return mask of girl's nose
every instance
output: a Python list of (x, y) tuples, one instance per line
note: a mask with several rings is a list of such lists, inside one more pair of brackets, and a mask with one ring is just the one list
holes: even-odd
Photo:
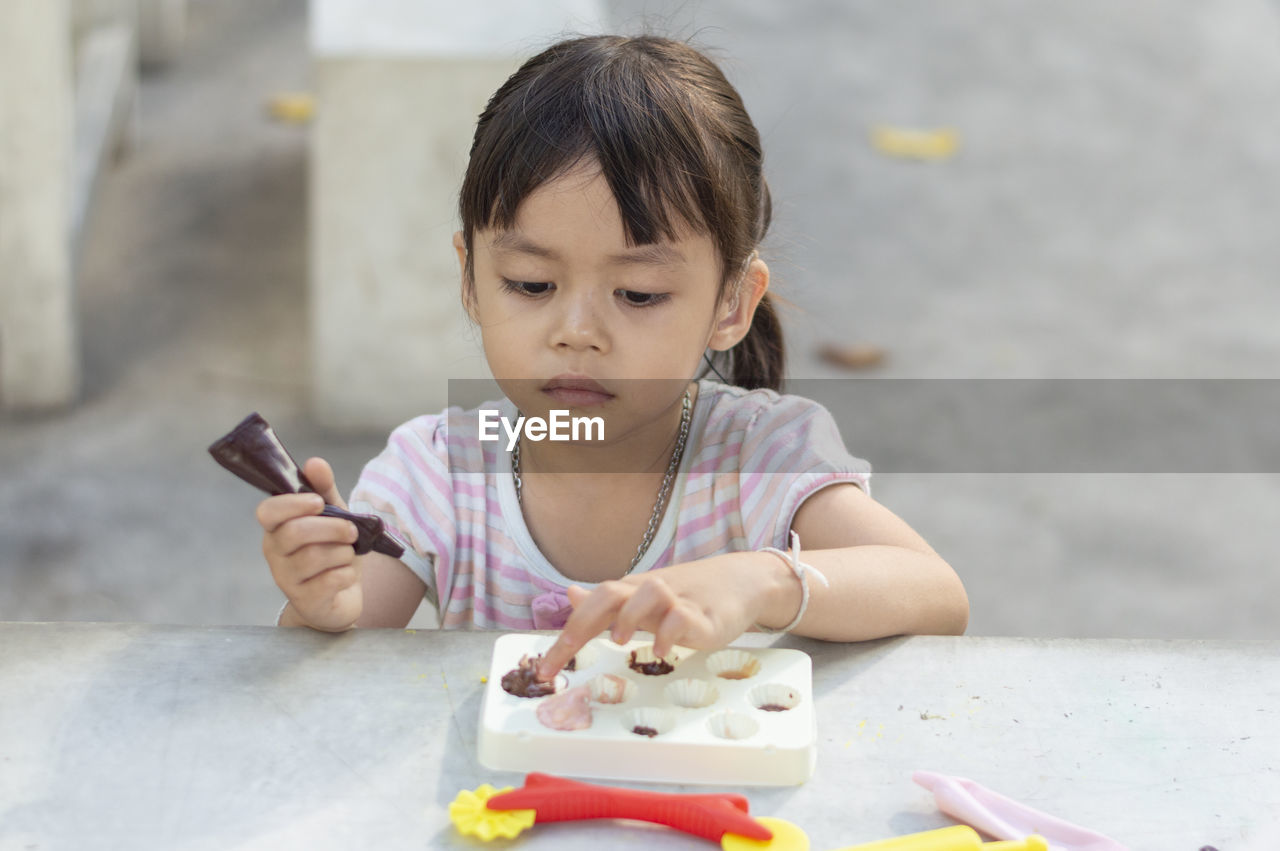
[(552, 343), (554, 347), (575, 350), (589, 350), (606, 351), (608, 347), (608, 334), (593, 293), (562, 299), (563, 309), (553, 330)]

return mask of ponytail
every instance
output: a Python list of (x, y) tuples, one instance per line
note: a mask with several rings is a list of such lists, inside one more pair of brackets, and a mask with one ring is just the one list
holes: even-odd
[(781, 392), (785, 368), (785, 353), (782, 328), (779, 316), (769, 294), (765, 293), (757, 306), (752, 324), (747, 334), (731, 351), (731, 372), (733, 384), (749, 389), (765, 388)]

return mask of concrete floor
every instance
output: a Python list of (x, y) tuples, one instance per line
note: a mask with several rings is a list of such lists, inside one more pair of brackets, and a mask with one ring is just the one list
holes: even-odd
[[(767, 251), (779, 291), (795, 305), (788, 315), (793, 376), (841, 376), (813, 354), (822, 341), (864, 341), (885, 345), (890, 359), (871, 375), (884, 378), (1270, 378), (1280, 362), (1277, 213), (1280, 196), (1280, 14), (1265, 2), (1014, 3), (1009, 0), (972, 2), (651, 3), (609, 2), (617, 27), (634, 32), (643, 22), (714, 48), (764, 134), (777, 221)], [(306, 322), (306, 129), (270, 121), (263, 104), (274, 92), (308, 88), (303, 0), (194, 0), (189, 46), (176, 65), (144, 80), (135, 143), (102, 183), (81, 272), (80, 304), (85, 365), (84, 402), (64, 415), (0, 419), (0, 620), (115, 620), (202, 624), (271, 622), (280, 599), (260, 555), (253, 491), (212, 464), (203, 448), (251, 409), (265, 414), (297, 455), (328, 456), (346, 490), (386, 436), (326, 434), (308, 420)], [(891, 470), (876, 478), (875, 495), (917, 528), (958, 569), (970, 592), (974, 635), (1280, 638), (1274, 517), (1280, 512), (1280, 477), (1272, 473), (1054, 473), (1055, 446), (1044, 446), (1045, 463), (1024, 474)], [(919, 163), (886, 158), (868, 143), (870, 126), (958, 127), (961, 152), (947, 162)], [(899, 446), (948, 446), (936, 422), (895, 421), (891, 410), (878, 413)]]

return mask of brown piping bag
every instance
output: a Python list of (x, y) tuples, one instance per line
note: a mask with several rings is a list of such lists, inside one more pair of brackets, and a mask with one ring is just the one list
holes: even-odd
[[(271, 495), (291, 493), (317, 493), (264, 418), (255, 411), (209, 447), (209, 452), (218, 463), (241, 479)], [(358, 538), (353, 547), (357, 555), (374, 551), (398, 558), (404, 553), (403, 547), (385, 531), (383, 521), (374, 515), (356, 514), (332, 505), (326, 505), (321, 515), (349, 520), (358, 528)]]

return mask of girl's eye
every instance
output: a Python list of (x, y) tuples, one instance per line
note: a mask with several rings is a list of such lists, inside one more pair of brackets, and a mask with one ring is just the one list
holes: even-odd
[(535, 296), (543, 294), (549, 291), (552, 285), (546, 282), (513, 281), (505, 278), (502, 278), (502, 290), (526, 296)]
[(668, 299), (670, 295), (663, 293), (653, 293), (625, 290), (619, 290), (618, 293), (627, 305), (637, 307), (650, 307), (662, 303)]

